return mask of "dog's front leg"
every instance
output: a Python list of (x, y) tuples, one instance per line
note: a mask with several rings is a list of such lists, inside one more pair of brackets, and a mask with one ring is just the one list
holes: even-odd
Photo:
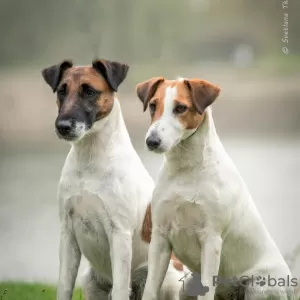
[(200, 299), (210, 300), (214, 300), (215, 291), (216, 287), (214, 286), (213, 281), (214, 276), (218, 276), (219, 271), (220, 261), (222, 246), (222, 241), (221, 236), (215, 235), (213, 236), (207, 236), (201, 239), (201, 282), (204, 287), (208, 287), (207, 291), (203, 291), (207, 293)]
[(68, 226), (66, 220), (62, 224), (60, 241), (59, 254), (60, 259), (59, 278), (57, 293), (57, 300), (71, 300), (80, 262), (81, 258), (81, 253), (74, 235), (72, 231)]
[(123, 231), (115, 230), (112, 234), (110, 241), (110, 254), (112, 267), (113, 287), (111, 292), (111, 296), (112, 300), (128, 300), (130, 293), (131, 270), (132, 256), (132, 235)]
[(144, 292), (142, 300), (155, 300), (159, 299), (159, 293), (164, 279), (167, 271), (171, 255), (171, 246), (167, 238), (160, 233), (159, 230), (155, 230), (153, 229), (152, 233), (151, 242), (149, 247), (148, 262), (148, 274)]

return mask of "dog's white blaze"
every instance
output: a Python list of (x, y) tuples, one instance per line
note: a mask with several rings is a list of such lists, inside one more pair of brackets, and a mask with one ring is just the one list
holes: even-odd
[[(194, 133), (197, 129), (198, 128), (190, 129), (185, 129), (175, 116), (174, 117), (173, 111), (175, 102), (174, 101), (176, 98), (177, 93), (177, 89), (176, 86), (174, 87), (167, 87), (164, 102), (164, 111), (162, 117), (169, 121), (173, 126), (179, 129), (180, 129), (180, 135), (181, 135), (180, 139), (183, 140), (187, 138)], [(180, 77), (176, 80), (181, 82), (185, 79)]]
[[(164, 103), (163, 112), (160, 118), (155, 122), (151, 125), (146, 135), (146, 140), (151, 134), (158, 135), (161, 140), (161, 144), (158, 150), (160, 152), (168, 151), (182, 140), (186, 139), (188, 137), (195, 132), (198, 128), (192, 129), (186, 129), (183, 125), (178, 119), (174, 113), (175, 101), (177, 94), (177, 87), (176, 86), (172, 87), (167, 87), (165, 91)], [(185, 79), (180, 78), (176, 81), (181, 81)]]
[(161, 140), (161, 144), (158, 150), (161, 151), (167, 151), (179, 142), (183, 133), (184, 129), (182, 125), (175, 116), (173, 112), (176, 97), (177, 93), (177, 89), (175, 85), (175, 87), (167, 87), (165, 91), (164, 104), (163, 112), (160, 118), (150, 126), (146, 136), (146, 139), (152, 134), (158, 135)]
[(164, 110), (162, 116), (162, 118), (167, 118), (171, 116), (172, 116), (172, 114), (174, 106), (174, 100), (177, 94), (177, 90), (176, 86), (174, 87), (167, 87), (165, 92), (164, 105)]

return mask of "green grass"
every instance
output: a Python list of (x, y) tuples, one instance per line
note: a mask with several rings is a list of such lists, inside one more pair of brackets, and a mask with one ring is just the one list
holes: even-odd
[[(56, 300), (56, 287), (43, 284), (30, 283), (4, 282), (0, 282), (0, 300)], [(84, 300), (82, 293), (80, 289), (76, 289), (73, 296), (73, 300)]]
[[(0, 282), (0, 300), (56, 300), (56, 289), (54, 286), (50, 286), (45, 284), (30, 283), (12, 282)], [(81, 290), (77, 288), (74, 293), (72, 300), (84, 300), (83, 294), (82, 294)], [(269, 296), (268, 300), (272, 300), (273, 298)], [(297, 296), (296, 299), (300, 300)]]

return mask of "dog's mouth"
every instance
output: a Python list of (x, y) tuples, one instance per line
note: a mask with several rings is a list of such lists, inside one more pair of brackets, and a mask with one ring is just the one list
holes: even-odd
[(147, 146), (147, 149), (151, 152), (158, 154), (162, 154), (162, 153), (166, 152), (166, 149), (162, 148), (164, 147), (159, 147), (155, 149), (152, 149)]
[(68, 141), (76, 141), (79, 137), (76, 135), (71, 133), (71, 134), (64, 135), (60, 133), (59, 132), (56, 128), (55, 130), (56, 134), (60, 140), (61, 139)]

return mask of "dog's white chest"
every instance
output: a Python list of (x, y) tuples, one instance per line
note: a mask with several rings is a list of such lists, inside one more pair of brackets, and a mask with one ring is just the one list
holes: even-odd
[[(121, 159), (114, 161), (114, 164), (107, 164), (107, 160), (99, 166), (99, 160), (82, 168), (73, 158), (71, 153), (65, 163), (60, 182), (59, 189), (60, 215), (67, 215), (70, 225), (82, 254), (87, 258), (94, 270), (108, 280), (112, 282), (111, 254), (111, 237), (117, 232), (132, 235), (133, 251), (132, 269), (146, 261), (147, 257), (147, 245), (142, 242), (139, 231), (135, 230), (142, 224), (142, 218), (152, 191), (153, 185), (151, 179), (147, 174), (144, 169), (131, 158), (125, 161)], [(125, 167), (130, 163), (131, 169)], [(139, 174), (139, 179), (136, 178), (135, 174)]]
[(161, 231), (166, 233), (169, 240), (172, 245), (173, 252), (186, 266), (192, 270), (196, 271), (200, 270), (200, 248), (199, 236), (203, 230), (206, 230), (205, 220), (207, 219), (205, 212), (201, 209), (201, 205), (192, 202), (186, 201), (179, 195), (172, 194), (164, 191), (160, 196), (167, 200), (162, 200), (156, 203), (153, 207), (153, 217), (155, 218), (154, 223), (157, 224)]
[(65, 214), (67, 214), (78, 245), (82, 253), (96, 270), (109, 280), (112, 280), (109, 242), (108, 238), (113, 226), (119, 224), (114, 224), (114, 220), (118, 220), (118, 212), (111, 207), (112, 203), (110, 203), (101, 197), (101, 190), (105, 193), (103, 186), (111, 184), (104, 179), (100, 179), (101, 184), (74, 176), (73, 175), (71, 186), (63, 180), (60, 186), (59, 194), (61, 210)]
[(196, 272), (200, 272), (200, 253), (201, 249), (200, 238), (201, 234), (207, 229), (204, 221), (206, 217), (202, 210), (196, 204), (188, 202), (183, 202), (175, 206), (175, 210), (172, 218), (170, 218), (169, 229), (169, 234), (168, 234), (170, 242), (171, 242), (173, 251), (178, 258), (182, 261), (192, 270)]
[(153, 223), (160, 227), (161, 231), (166, 232), (175, 254), (187, 267), (196, 272), (200, 272), (201, 248), (201, 241), (207, 237), (221, 231), (222, 226), (227, 220), (228, 216), (223, 206), (214, 201), (215, 198), (214, 193), (218, 193), (217, 189), (211, 193), (207, 194), (205, 192), (211, 184), (207, 179), (199, 177), (194, 183), (191, 178), (180, 176), (175, 177), (171, 180), (162, 174), (162, 175), (155, 189), (153, 201)]
[(104, 275), (107, 279), (111, 279), (111, 269), (109, 245), (107, 231), (111, 229), (107, 228), (109, 225), (108, 218), (103, 201), (96, 195), (95, 195), (84, 190), (80, 195), (75, 195), (70, 198), (66, 206), (73, 228), (74, 233), (79, 247), (82, 253), (88, 260), (94, 268)]

